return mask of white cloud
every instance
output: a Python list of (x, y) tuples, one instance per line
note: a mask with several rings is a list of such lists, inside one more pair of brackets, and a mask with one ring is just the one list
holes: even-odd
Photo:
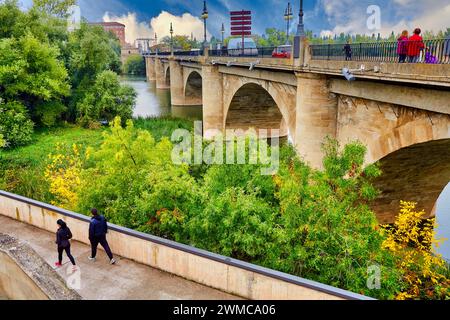
[(126, 27), (125, 37), (127, 43), (133, 44), (136, 39), (141, 38), (152, 38), (154, 34), (151, 29), (149, 25), (143, 22), (139, 22), (137, 19), (136, 13), (127, 13), (126, 15), (118, 16), (111, 15), (110, 13), (106, 12), (103, 17), (103, 22), (118, 22), (124, 24)]
[[(203, 39), (204, 31), (203, 22), (198, 18), (188, 13), (186, 13), (181, 16), (176, 16), (163, 10), (158, 16), (151, 19), (150, 23), (147, 23), (138, 21), (136, 13), (132, 13), (130, 12), (124, 15), (116, 16), (106, 12), (103, 17), (103, 22), (118, 22), (124, 24), (126, 27), (126, 41), (132, 44), (138, 38), (153, 38), (156, 32), (159, 40), (166, 36), (170, 36), (170, 23), (173, 23), (174, 35), (185, 35), (190, 37), (191, 33), (199, 40)], [(210, 37), (209, 31), (207, 32), (208, 39)]]
[[(188, 13), (185, 13), (181, 16), (176, 16), (168, 12), (163, 11), (156, 17), (152, 18), (150, 23), (153, 31), (157, 34), (159, 39), (161, 39), (166, 36), (170, 36), (170, 23), (173, 23), (174, 35), (185, 35), (190, 37), (192, 32), (194, 37), (200, 40), (204, 38), (204, 28), (202, 20)], [(207, 37), (210, 38), (209, 32), (207, 32)]]
[[(431, 30), (436, 32), (450, 27), (450, 4), (448, 0), (419, 1), (415, 0), (386, 0), (370, 1), (342, 0), (318, 0), (316, 8), (318, 12), (324, 12), (327, 20), (330, 25), (335, 27), (331, 30), (326, 29), (321, 31), (321, 35), (325, 36), (343, 33), (357, 34), (355, 33), (365, 34), (380, 33), (386, 36), (392, 32), (399, 33), (405, 29), (411, 31), (418, 26), (424, 30)], [(379, 5), (381, 9), (381, 30), (368, 30), (367, 23), (368, 15), (366, 11), (369, 4)]]

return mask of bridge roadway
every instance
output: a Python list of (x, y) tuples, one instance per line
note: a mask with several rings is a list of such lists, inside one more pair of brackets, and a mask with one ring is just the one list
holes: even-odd
[[(90, 248), (78, 242), (72, 242), (72, 252), (81, 271), (81, 289), (76, 291), (85, 299), (90, 300), (234, 300), (240, 298), (204, 286), (135, 262), (127, 259), (118, 258), (118, 263), (114, 266), (110, 265), (104, 252), (100, 249), (95, 263), (89, 261)], [(57, 259), (54, 234), (0, 215), (0, 233), (8, 234), (27, 243), (52, 267)], [(70, 263), (65, 255), (62, 268), (56, 270), (64, 279), (68, 278), (66, 271)]]

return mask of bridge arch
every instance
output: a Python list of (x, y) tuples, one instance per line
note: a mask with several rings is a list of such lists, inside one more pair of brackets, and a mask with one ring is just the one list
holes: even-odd
[(243, 78), (236, 78), (232, 75), (225, 79), (226, 95), (224, 92), (224, 129), (240, 129), (247, 130), (251, 128), (258, 129), (279, 129), (281, 138), (290, 135), (295, 136), (296, 88), (278, 83), (262, 80)]
[(170, 87), (171, 81), (170, 76), (171, 78), (170, 73), (170, 66), (168, 65), (165, 69), (164, 80), (165, 78), (165, 84), (169, 89)]
[(202, 105), (203, 103), (202, 99), (203, 93), (202, 75), (196, 70), (192, 70), (187, 74), (186, 79), (184, 85), (184, 95), (186, 104), (191, 105)]
[(420, 143), (400, 149), (387, 155), (379, 161), (383, 174), (375, 180), (374, 185), (381, 193), (377, 200), (373, 203), (373, 208), (376, 213), (380, 223), (393, 223), (399, 211), (400, 200), (418, 203), (417, 210), (425, 210), (428, 217), (435, 216), (435, 205), (441, 194), (450, 181), (450, 138), (447, 139), (437, 140)]

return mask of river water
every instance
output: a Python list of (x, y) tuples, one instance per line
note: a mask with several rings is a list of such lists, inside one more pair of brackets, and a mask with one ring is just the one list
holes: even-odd
[[(195, 120), (202, 120), (202, 106), (182, 107), (176, 107), (171, 105), (169, 90), (157, 90), (154, 82), (146, 82), (145, 78), (123, 78), (122, 82), (131, 86), (138, 92), (137, 103), (134, 114), (135, 117), (151, 117), (170, 116)], [(437, 234), (438, 238), (449, 238), (437, 251), (450, 261), (450, 183), (442, 194), (437, 204), (437, 221), (438, 225)]]

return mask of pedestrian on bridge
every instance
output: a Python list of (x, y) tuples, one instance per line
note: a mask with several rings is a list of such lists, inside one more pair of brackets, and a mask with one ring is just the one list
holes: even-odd
[(397, 52), (399, 56), (399, 63), (405, 63), (407, 58), (408, 50), (408, 46), (409, 32), (406, 30), (404, 30), (398, 40), (398, 43)]
[(58, 262), (54, 263), (56, 267), (62, 267), (63, 254), (64, 250), (73, 266), (73, 271), (76, 272), (76, 263), (74, 258), (71, 253), (71, 248), (70, 239), (72, 239), (72, 235), (71, 231), (67, 225), (63, 220), (59, 219), (57, 222), (58, 228), (56, 235), (56, 243), (58, 247)]
[(91, 220), (89, 228), (89, 239), (91, 243), (91, 255), (89, 260), (94, 261), (96, 260), (97, 248), (99, 244), (103, 247), (110, 260), (110, 264), (114, 264), (117, 262), (114, 258), (108, 243), (106, 237), (108, 230), (107, 222), (105, 217), (98, 214), (98, 210), (94, 208), (91, 211), (93, 217)]
[(412, 63), (416, 63), (420, 62), (420, 56), (422, 51), (426, 49), (423, 39), (421, 35), (421, 30), (420, 28), (416, 28), (413, 35), (409, 38), (408, 51), (409, 62)]

